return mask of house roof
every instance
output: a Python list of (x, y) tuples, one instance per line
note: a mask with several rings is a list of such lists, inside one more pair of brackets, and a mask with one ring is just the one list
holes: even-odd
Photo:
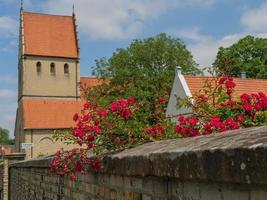
[(88, 88), (93, 87), (99, 85), (105, 82), (105, 81), (96, 77), (81, 77), (80, 80), (81, 86), (84, 87), (90, 87)]
[[(235, 86), (234, 91), (233, 95), (236, 97), (237, 97), (244, 93), (248, 93), (263, 92), (266, 94), (267, 94), (267, 79), (248, 79), (234, 78), (234, 83), (235, 81), (236, 87)], [(188, 86), (192, 94), (194, 94), (200, 91), (204, 87), (206, 79), (207, 80), (212, 80), (212, 77), (204, 77), (188, 76), (184, 76)]]
[(25, 46), (25, 50), (24, 54), (27, 55), (44, 56), (61, 57), (74, 58), (78, 58), (78, 51), (76, 34), (74, 16), (63, 16), (43, 14), (37, 13), (23, 12), (24, 41)]
[(80, 100), (61, 100), (41, 99), (26, 99), (22, 101), (23, 112), (24, 124), (24, 129), (54, 129), (69, 128), (75, 125), (72, 119), (73, 113), (79, 113), (82, 107), (83, 102)]

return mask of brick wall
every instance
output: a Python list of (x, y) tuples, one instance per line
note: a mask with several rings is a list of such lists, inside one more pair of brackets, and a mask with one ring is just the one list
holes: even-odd
[(19, 200), (23, 199), (32, 200), (81, 200), (85, 199), (102, 200), (166, 200), (171, 200), (175, 199), (184, 200), (266, 200), (267, 196), (267, 127), (258, 127), (256, 128), (239, 130), (231, 132), (227, 134), (218, 134), (202, 137), (163, 141), (146, 144), (139, 147), (111, 155), (104, 158), (104, 169), (97, 171), (88, 169), (88, 174), (78, 176), (78, 181), (73, 182), (66, 178), (60, 178), (49, 173), (49, 167), (52, 161), (52, 157), (30, 160), (21, 162), (10, 165), (9, 170), (9, 194), (11, 200)]

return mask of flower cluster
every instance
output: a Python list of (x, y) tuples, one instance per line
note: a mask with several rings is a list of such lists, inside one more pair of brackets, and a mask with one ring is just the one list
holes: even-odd
[(239, 98), (234, 98), (233, 95), (234, 89), (236, 85), (234, 82), (232, 77), (227, 77), (225, 76), (220, 78), (214, 84), (213, 88), (209, 85), (204, 88), (205, 94), (200, 94), (194, 97), (195, 103), (192, 107), (194, 112), (193, 116), (188, 117), (180, 116), (178, 119), (178, 125), (175, 126), (175, 132), (184, 137), (189, 137), (202, 135), (209, 134), (216, 132), (224, 132), (228, 130), (232, 130), (251, 126), (260, 125), (266, 123), (266, 114), (261, 114), (267, 111), (267, 98), (265, 94), (261, 92), (253, 94), (242, 94)]
[(132, 113), (132, 111), (129, 107), (129, 105), (132, 105), (136, 103), (136, 100), (133, 98), (131, 97), (127, 99), (118, 99), (118, 100), (111, 103), (109, 107), (110, 111), (113, 113), (115, 113), (120, 116), (126, 120), (127, 120), (131, 117)]
[[(81, 112), (73, 115), (73, 119), (76, 125), (69, 134), (69, 140), (79, 147), (68, 151), (59, 151), (55, 154), (55, 158), (51, 167), (51, 173), (55, 173), (61, 176), (67, 174), (71, 180), (77, 180), (77, 172), (82, 173), (86, 173), (86, 167), (89, 166), (95, 169), (101, 168), (102, 164), (100, 160), (104, 152), (120, 150), (131, 147), (137, 144), (141, 144), (156, 140), (169, 139), (181, 137), (192, 137), (241, 128), (266, 124), (267, 120), (267, 96), (262, 92), (251, 94), (243, 94), (238, 98), (233, 96), (235, 85), (233, 78), (225, 76), (215, 80), (214, 84), (206, 85), (201, 93), (188, 100), (186, 105), (191, 107), (193, 111), (192, 116), (180, 116), (176, 125), (165, 117), (167, 98), (161, 96), (147, 101), (141, 102), (132, 97), (118, 99), (104, 106), (100, 106), (89, 102), (85, 103)], [(146, 110), (152, 110), (152, 112), (146, 112)], [(148, 107), (153, 109), (146, 109)]]
[(163, 127), (159, 124), (155, 124), (157, 125), (153, 125), (153, 126), (146, 129), (146, 133), (147, 133), (153, 137), (154, 139), (159, 138), (157, 137), (164, 133), (165, 129), (164, 131), (164, 127)]

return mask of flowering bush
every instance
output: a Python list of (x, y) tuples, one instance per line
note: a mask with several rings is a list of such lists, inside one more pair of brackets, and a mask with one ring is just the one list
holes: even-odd
[[(184, 101), (185, 105), (193, 109), (193, 114), (190, 116), (179, 116), (177, 125), (173, 124), (165, 117), (166, 99), (162, 97), (151, 103), (153, 109), (146, 109), (147, 103), (139, 102), (133, 97), (117, 99), (105, 107), (98, 105), (94, 102), (86, 102), (80, 114), (77, 113), (72, 117), (76, 124), (69, 134), (64, 133), (63, 137), (69, 143), (79, 144), (80, 148), (75, 148), (69, 151), (59, 151), (55, 154), (55, 158), (51, 167), (51, 172), (56, 173), (61, 176), (68, 174), (71, 180), (76, 180), (76, 172), (85, 173), (87, 165), (97, 169), (101, 168), (101, 157), (106, 153), (136, 146), (137, 145), (156, 140), (161, 140), (182, 137), (191, 137), (237, 129), (244, 127), (254, 126), (266, 124), (267, 118), (267, 96), (261, 92), (253, 94), (242, 94), (238, 99), (233, 96), (235, 85), (231, 77), (222, 77), (218, 79), (214, 77), (212, 81), (207, 81), (204, 88), (200, 93), (193, 96), (193, 99), (188, 99)], [(58, 140), (63, 135), (55, 135)], [(146, 111), (151, 110), (151, 112)]]
[[(141, 144), (159, 139), (177, 138), (179, 136), (172, 131), (173, 125), (169, 120), (164, 117), (164, 112), (167, 102), (164, 98), (157, 99), (155, 108), (152, 119), (156, 122), (152, 127), (149, 126), (148, 119), (152, 117), (149, 114), (144, 115), (142, 111), (146, 105), (136, 100), (135, 98), (130, 97), (126, 99), (121, 98), (112, 102), (105, 108), (101, 107), (94, 103), (86, 102), (80, 114), (74, 114), (73, 119), (75, 121), (76, 125), (69, 134), (63, 133), (64, 140), (68, 143), (78, 144), (81, 147), (66, 151), (59, 151), (55, 154), (55, 158), (51, 168), (51, 172), (56, 173), (61, 176), (68, 174), (71, 180), (76, 180), (76, 172), (85, 173), (87, 165), (93, 168), (101, 168), (100, 158), (106, 153), (136, 146), (136, 145)], [(55, 139), (59, 139), (63, 135), (57, 135)]]
[(245, 127), (256, 126), (266, 124), (267, 118), (267, 96), (262, 92), (251, 94), (244, 93), (240, 97), (236, 98), (233, 96), (233, 92), (236, 85), (233, 81), (233, 78), (224, 76), (218, 79), (213, 77), (213, 81), (207, 81), (205, 86), (199, 94), (193, 96), (193, 99), (187, 99), (186, 105), (193, 109), (193, 115), (188, 117), (180, 116), (178, 119), (179, 124), (175, 128), (175, 132), (184, 137), (189, 135), (189, 137), (208, 134), (215, 132), (224, 132), (224, 131), (237, 129)]

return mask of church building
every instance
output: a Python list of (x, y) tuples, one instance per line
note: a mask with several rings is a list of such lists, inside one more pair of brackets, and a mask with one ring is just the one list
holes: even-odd
[(16, 116), (15, 133), (15, 144), (17, 152), (26, 152), (26, 158), (32, 158), (41, 155), (46, 155), (53, 154), (56, 150), (66, 147), (63, 143), (53, 141), (52, 136), (55, 130), (64, 130), (74, 126), (72, 119), (73, 114), (80, 111), (82, 106), (82, 101), (80, 95), (80, 84), (90, 86), (98, 84), (96, 78), (80, 78), (79, 47), (79, 41), (76, 21), (74, 12), (71, 16), (64, 16), (45, 14), (26, 12), (21, 8), (20, 19), (19, 50), (18, 67), (18, 107)]

